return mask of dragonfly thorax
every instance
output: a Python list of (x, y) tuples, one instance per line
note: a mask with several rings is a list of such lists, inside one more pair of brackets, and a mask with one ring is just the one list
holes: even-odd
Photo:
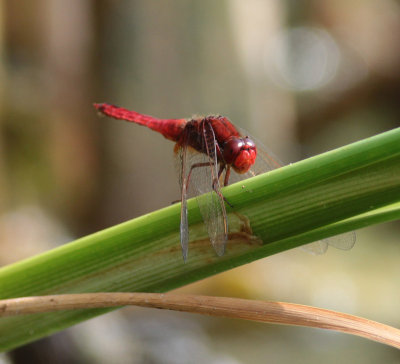
[(224, 144), (223, 153), (223, 157), (226, 164), (231, 165), (236, 172), (240, 174), (247, 172), (255, 162), (257, 153), (256, 147), (254, 142), (250, 138), (246, 137), (242, 138), (236, 137), (232, 137)]

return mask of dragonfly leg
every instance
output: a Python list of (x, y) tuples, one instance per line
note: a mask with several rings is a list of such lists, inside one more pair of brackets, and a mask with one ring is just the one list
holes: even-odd
[(225, 197), (217, 187), (218, 180), (214, 180), (213, 183), (213, 189), (216, 194), (221, 198), (232, 208), (233, 208), (233, 206)]
[(205, 162), (201, 163), (196, 163), (192, 165), (188, 174), (188, 175), (186, 183), (186, 188), (187, 190), (189, 185), (191, 174), (194, 168), (205, 167), (205, 166), (209, 166), (209, 163)]
[[(227, 186), (228, 184), (229, 177), (230, 173), (230, 166), (227, 166), (223, 164), (221, 164), (220, 169), (218, 173), (218, 181), (223, 171), (226, 167), (226, 172), (224, 180), (224, 186)], [(233, 208), (233, 206), (225, 197), (220, 191), (222, 199), (232, 208)], [(214, 191), (218, 194), (215, 184), (216, 184), (216, 181), (214, 181), (213, 186)]]
[[(224, 181), (224, 186), (227, 186), (228, 184), (229, 179), (230, 175), (230, 165), (229, 165), (226, 167), (226, 171)], [(222, 171), (221, 172), (222, 174)]]
[[(186, 191), (187, 191), (189, 184), (191, 173), (194, 168), (207, 166), (210, 164), (208, 163), (199, 163), (192, 165), (187, 178), (186, 185)], [(175, 200), (170, 203), (173, 204), (181, 202), (183, 200)]]
[[(209, 163), (205, 162), (203, 163), (197, 163), (192, 165), (187, 178), (186, 185), (186, 190), (187, 192), (188, 188), (192, 171), (195, 168), (204, 167), (209, 166)], [(216, 188), (217, 180), (213, 180), (213, 190), (233, 209), (233, 205), (223, 196), (221, 192), (218, 192), (218, 189)], [(218, 180), (225, 167), (225, 165), (221, 165), (218, 175)], [(229, 173), (230, 169), (229, 166), (227, 170), (228, 176), (229, 179)], [(181, 201), (177, 200), (172, 202), (172, 204), (179, 202)], [(225, 175), (225, 180), (227, 180), (226, 176)], [(226, 185), (225, 183), (224, 186)]]

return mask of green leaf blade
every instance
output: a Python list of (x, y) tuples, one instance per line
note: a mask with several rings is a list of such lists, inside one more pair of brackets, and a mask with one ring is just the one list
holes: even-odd
[[(183, 264), (179, 242), (179, 204), (174, 205), (77, 240), (71, 243), (40, 255), (0, 269), (0, 299), (33, 295), (109, 291), (164, 292), (243, 264), (310, 242), (376, 223), (400, 218), (400, 128), (388, 132), (233, 185), (223, 189), (223, 193), (234, 207), (230, 214), (230, 231), (232, 239), (228, 242), (227, 253), (221, 258), (216, 256), (209, 241), (195, 201), (188, 201), (190, 228), (189, 258), (187, 264)], [(0, 349), (4, 351), (60, 330), (83, 320), (108, 311), (98, 309), (61, 312), (0, 319)]]

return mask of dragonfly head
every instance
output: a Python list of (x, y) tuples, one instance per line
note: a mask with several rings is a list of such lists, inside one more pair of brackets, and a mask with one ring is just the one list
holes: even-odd
[(224, 160), (227, 164), (231, 165), (236, 172), (240, 174), (246, 173), (255, 162), (257, 153), (257, 150), (254, 142), (250, 138), (246, 137), (243, 138), (233, 137), (226, 142), (224, 146), (223, 155)]

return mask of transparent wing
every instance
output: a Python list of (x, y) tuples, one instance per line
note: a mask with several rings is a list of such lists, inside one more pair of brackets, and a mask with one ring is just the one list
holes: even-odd
[(198, 160), (197, 165), (201, 165), (201, 167), (193, 168), (195, 164), (191, 162), (192, 167), (193, 181), (190, 181), (190, 186), (196, 195), (198, 204), (205, 224), (207, 229), (210, 240), (217, 254), (221, 257), (224, 253), (228, 234), (228, 227), (226, 211), (223, 196), (221, 192), (220, 182), (218, 177), (219, 167), (217, 159), (216, 140), (212, 126), (207, 122), (203, 122), (202, 127), (202, 149), (206, 151), (206, 154), (201, 153), (197, 156), (192, 156)]
[(319, 255), (324, 254), (327, 250), (329, 245), (330, 246), (343, 250), (348, 250), (352, 249), (355, 244), (356, 240), (356, 234), (353, 230), (352, 232), (344, 233), (315, 242), (302, 246), (301, 248), (306, 251), (315, 255)]
[(187, 197), (188, 197), (187, 190), (187, 179), (188, 173), (187, 169), (188, 163), (188, 149), (186, 144), (184, 143), (182, 147), (179, 148), (177, 155), (176, 164), (176, 168), (178, 171), (180, 188), (181, 190), (181, 206), (180, 229), (180, 239), (182, 251), (183, 259), (185, 263), (188, 255), (189, 231), (188, 222)]
[(322, 240), (311, 243), (301, 246), (301, 249), (305, 251), (314, 255), (321, 255), (325, 253), (327, 251), (328, 247), (328, 243), (324, 240)]
[[(257, 157), (254, 166), (245, 174), (240, 175), (233, 171), (230, 180), (231, 183), (255, 176), (281, 167), (284, 165), (281, 161), (258, 140), (247, 133), (242, 129), (238, 128), (239, 132), (244, 136), (248, 136), (255, 142), (257, 149)], [(324, 254), (330, 246), (343, 250), (351, 250), (356, 241), (356, 233), (353, 231), (347, 233), (341, 234), (302, 246), (302, 249), (316, 255)]]
[(181, 221), (180, 228), (182, 252), (185, 262), (188, 254), (188, 249), (189, 233), (188, 222), (187, 199), (195, 196), (211, 242), (217, 254), (221, 256), (224, 254), (228, 231), (227, 217), (223, 197), (220, 190), (220, 184), (218, 178), (218, 164), (216, 156), (216, 142), (213, 130), (208, 123), (204, 122), (202, 130), (202, 149), (208, 153), (201, 153), (187, 146), (187, 140), (189, 136), (185, 135), (182, 145), (178, 150), (177, 167), (179, 174), (179, 179), (181, 190)]
[(324, 241), (329, 245), (342, 250), (349, 250), (353, 248), (356, 242), (356, 233), (353, 231), (341, 234), (322, 240)]

